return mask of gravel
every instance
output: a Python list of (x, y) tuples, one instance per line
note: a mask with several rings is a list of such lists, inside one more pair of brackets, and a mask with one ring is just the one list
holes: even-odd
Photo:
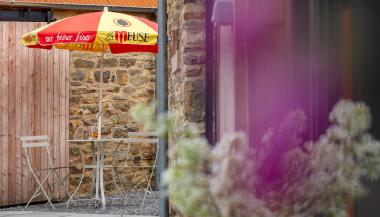
[[(137, 192), (139, 193), (127, 193), (126, 198), (113, 196), (111, 197), (107, 197), (106, 204), (106, 210), (102, 210), (101, 205), (98, 205), (94, 199), (84, 198), (75, 201), (70, 203), (69, 208), (66, 208), (66, 202), (58, 202), (54, 203), (55, 209), (53, 210), (50, 205), (45, 203), (41, 204), (34, 204), (29, 206), (25, 211), (41, 211), (52, 212), (50, 211), (59, 212), (65, 212), (85, 214), (104, 214), (127, 215), (159, 216), (159, 192), (154, 192), (153, 194), (148, 194), (145, 200), (144, 207), (142, 204), (144, 193)], [(25, 206), (15, 206), (2, 209), (0, 211), (23, 211)], [(153, 196), (153, 195), (154, 194), (156, 201)]]

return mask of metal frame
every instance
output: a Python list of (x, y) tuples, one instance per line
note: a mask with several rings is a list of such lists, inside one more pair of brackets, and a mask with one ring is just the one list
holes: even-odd
[[(48, 178), (53, 175), (57, 176), (59, 180), (59, 184), (64, 186), (65, 192), (70, 198), (71, 196), (66, 185), (66, 181), (68, 177), (68, 175), (62, 178), (58, 175), (57, 169), (66, 168), (69, 167), (54, 167), (50, 152), (49, 145), (49, 141), (48, 136), (44, 135), (45, 136), (29, 136), (19, 137), (22, 142), (22, 147), (24, 151), (27, 162), (29, 168), (29, 172), (31, 172), (35, 180), (38, 185), (38, 187), (24, 208), (26, 209), (32, 201), (42, 193), (45, 197), (52, 208), (55, 209), (55, 208), (51, 201), (55, 195), (52, 191), (48, 182)], [(36, 174), (35, 170), (33, 170), (32, 164), (27, 150), (32, 148), (38, 148), (45, 149), (47, 153), (48, 159), (48, 168), (46, 168), (48, 171), (46, 175), (41, 182)], [(53, 196), (49, 197), (43, 186), (47, 182), (49, 192)]]
[[(105, 210), (106, 206), (106, 201), (104, 187), (104, 180), (103, 173), (105, 168), (112, 168), (112, 175), (113, 181), (116, 186), (118, 191), (122, 194), (124, 199), (126, 198), (124, 193), (120, 189), (117, 183), (116, 178), (115, 168), (113, 164), (109, 165), (104, 165), (104, 156), (105, 156), (103, 143), (112, 142), (119, 142), (114, 154), (122, 142), (127, 144), (134, 143), (158, 143), (160, 139), (152, 138), (102, 138), (101, 140), (97, 139), (88, 139), (68, 140), (68, 142), (90, 142), (93, 144), (98, 141), (99, 148), (96, 154), (95, 151), (95, 145), (92, 146), (92, 150), (93, 156), (97, 156), (93, 164), (87, 165), (85, 164), (82, 156), (83, 169), (80, 181), (76, 189), (70, 197), (66, 203), (67, 209), (71, 201), (74, 201), (74, 197), (78, 191), (83, 181), (86, 168), (87, 169), (92, 169), (96, 171), (93, 173), (93, 177), (92, 184), (93, 185), (95, 179), (95, 203), (97, 204), (102, 203), (102, 209)], [(143, 197), (145, 202), (146, 194), (152, 191), (149, 181), (150, 191), (148, 189)], [(153, 175), (153, 170), (149, 177), (150, 181), (152, 179)], [(155, 159), (154, 167), (156, 167), (156, 161)], [(149, 133), (149, 135), (154, 135), (154, 133)], [(94, 185), (90, 188), (93, 189)], [(80, 198), (76, 200), (81, 200)], [(156, 157), (157, 160), (157, 154)]]
[[(151, 182), (154, 174), (157, 167), (158, 154), (159, 146), (159, 139), (155, 138), (130, 138), (130, 142), (126, 142), (128, 146), (127, 147), (126, 152), (121, 152), (119, 149), (120, 145), (124, 142), (120, 142), (115, 149), (112, 158), (112, 173), (113, 179), (117, 187), (117, 189), (124, 197), (126, 200), (126, 194), (120, 190), (120, 188), (116, 181), (120, 179), (116, 172), (116, 168), (140, 168), (147, 169), (151, 168), (152, 169), (148, 175), (148, 170), (144, 170), (145, 174), (145, 178), (147, 182), (147, 186), (144, 188), (134, 183), (130, 180), (134, 186), (141, 189), (145, 192), (143, 200), (141, 206), (144, 206), (145, 201), (148, 194), (153, 194), (154, 201), (157, 201), (152, 189)], [(156, 152), (154, 161), (153, 165), (147, 166), (132, 166), (128, 165), (129, 156), (130, 148), (132, 143), (152, 143), (156, 144)], [(154, 132), (129, 132), (127, 136), (136, 137), (157, 137), (158, 133)], [(115, 160), (116, 156), (125, 156), (124, 166), (120, 166), (116, 165)], [(140, 148), (140, 155), (141, 153), (141, 146)]]

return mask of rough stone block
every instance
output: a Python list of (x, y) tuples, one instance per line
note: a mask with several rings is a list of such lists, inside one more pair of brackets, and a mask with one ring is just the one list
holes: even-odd
[[(103, 81), (104, 83), (108, 83), (110, 79), (110, 75), (111, 75), (110, 71), (104, 71), (103, 74)], [(99, 71), (95, 71), (94, 76), (94, 80), (98, 82), (100, 82), (100, 76), (101, 72)]]
[(129, 110), (131, 106), (129, 103), (121, 102), (115, 102), (117, 103), (113, 103), (112, 106), (117, 110), (119, 110), (125, 112), (129, 111)]
[[(104, 68), (107, 68), (118, 67), (119, 63), (118, 59), (116, 58), (105, 58), (103, 64), (104, 64)], [(98, 59), (97, 66), (97, 68), (100, 68), (101, 66), (101, 61), (102, 60)]]
[(183, 59), (184, 64), (188, 65), (205, 64), (206, 57), (204, 52), (195, 53), (195, 52), (193, 53), (188, 53), (183, 55), (184, 61)]
[(144, 64), (144, 69), (151, 69), (149, 70), (155, 69), (156, 63), (155, 65), (155, 61), (149, 61)]
[(127, 74), (130, 74), (132, 76), (138, 75), (143, 73), (143, 70), (141, 69), (130, 69), (126, 71), (129, 73)]
[(191, 77), (199, 76), (204, 70), (204, 67), (201, 65), (187, 65), (184, 67), (184, 71), (186, 75), (186, 76)]
[(134, 78), (130, 80), (130, 83), (136, 86), (141, 86), (146, 84), (150, 82), (150, 79), (145, 76), (137, 75), (139, 76), (132, 77)]
[(136, 61), (136, 59), (132, 58), (120, 58), (120, 60), (118, 61), (120, 61), (119, 65), (120, 67), (124, 67), (128, 68), (135, 65)]
[(128, 80), (129, 76), (128, 78), (128, 72), (125, 70), (118, 70), (116, 73), (116, 79), (118, 84), (123, 85), (127, 84), (129, 79)]
[(184, 22), (183, 27), (185, 30), (193, 30), (197, 29), (201, 30), (205, 28), (205, 21), (203, 20), (186, 20), (183, 22), (183, 24)]
[(77, 68), (93, 68), (95, 67), (95, 63), (93, 61), (81, 59), (77, 59), (75, 60), (74, 61), (74, 66)]
[(71, 74), (72, 81), (73, 80), (78, 81), (82, 81), (86, 76), (85, 72), (81, 70), (76, 70), (75, 72)]
[(197, 81), (192, 81), (186, 82), (184, 87), (185, 101), (185, 111), (184, 109), (186, 120), (187, 120), (191, 122), (199, 122), (204, 120), (204, 112), (205, 88), (204, 81), (203, 81), (195, 80)]

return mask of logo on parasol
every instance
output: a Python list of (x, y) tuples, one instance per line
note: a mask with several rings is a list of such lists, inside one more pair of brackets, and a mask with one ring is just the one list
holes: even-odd
[(131, 26), (131, 24), (128, 20), (121, 18), (115, 18), (113, 21), (115, 24), (121, 27), (127, 27)]

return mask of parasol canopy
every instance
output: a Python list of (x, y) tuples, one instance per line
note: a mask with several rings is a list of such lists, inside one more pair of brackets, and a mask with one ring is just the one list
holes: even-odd
[(158, 35), (157, 28), (157, 24), (147, 19), (119, 13), (111, 12), (106, 9), (101, 12), (88, 13), (63, 19), (57, 21), (41, 27), (33, 31), (22, 36), (21, 40), (23, 45), (30, 48), (52, 49), (53, 46), (60, 49), (76, 50), (98, 52), (105, 52), (109, 50), (112, 53), (139, 52), (147, 52), (158, 53), (157, 40)]

